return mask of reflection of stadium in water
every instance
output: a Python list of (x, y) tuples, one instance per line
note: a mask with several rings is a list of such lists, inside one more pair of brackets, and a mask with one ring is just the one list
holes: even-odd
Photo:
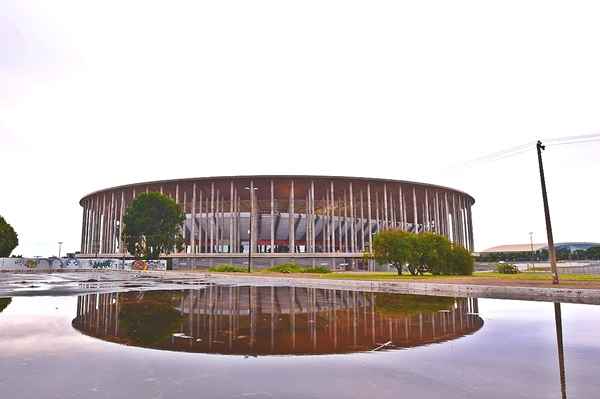
[(274, 354), (312, 354), (345, 353), (378, 349), (405, 348), (454, 339), (477, 331), (484, 323), (478, 315), (477, 299), (421, 296), (293, 287), (259, 287), (209, 286), (198, 290), (113, 293), (83, 295), (78, 298), (77, 315), (72, 324), (77, 329), (85, 334), (109, 341), (152, 348), (192, 352), (259, 355)]

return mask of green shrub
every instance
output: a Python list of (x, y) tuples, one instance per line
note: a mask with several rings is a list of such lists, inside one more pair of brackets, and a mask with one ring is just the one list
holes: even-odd
[(283, 263), (278, 265), (271, 267), (267, 270), (271, 272), (284, 273), (300, 273), (304, 272), (305, 269), (295, 263)]
[(231, 265), (233, 264), (219, 264), (209, 268), (210, 273), (211, 272), (247, 272), (247, 268), (246, 267)]
[(472, 275), (474, 271), (474, 260), (470, 252), (466, 249), (458, 245), (454, 245), (450, 251), (449, 262), (449, 274), (458, 275)]
[(519, 271), (516, 265), (508, 263), (498, 263), (496, 266), (496, 272), (503, 274), (514, 274), (519, 273)]
[(304, 273), (311, 273), (320, 274), (331, 273), (331, 271), (328, 267), (322, 266), (317, 266), (313, 268), (310, 267), (306, 268), (301, 272)]

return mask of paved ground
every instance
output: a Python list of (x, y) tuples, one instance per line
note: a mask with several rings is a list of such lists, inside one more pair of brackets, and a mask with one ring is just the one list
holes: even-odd
[(349, 289), (375, 291), (434, 295), (471, 296), (506, 299), (513, 299), (600, 304), (600, 284), (596, 281), (573, 281), (557, 287), (546, 281), (526, 281), (522, 280), (506, 281), (483, 277), (431, 277), (420, 279), (387, 279), (372, 281), (357, 278), (352, 275), (348, 278), (348, 273), (340, 274), (340, 280), (329, 274), (326, 279), (304, 274), (297, 275), (260, 273), (249, 275), (241, 273), (224, 274), (220, 273), (186, 272), (175, 271), (163, 272), (85, 271), (81, 272), (47, 273), (0, 273), (0, 296), (31, 296), (70, 295), (97, 292), (106, 292), (140, 290), (179, 289), (202, 287), (212, 283), (240, 285), (306, 286), (317, 288)]

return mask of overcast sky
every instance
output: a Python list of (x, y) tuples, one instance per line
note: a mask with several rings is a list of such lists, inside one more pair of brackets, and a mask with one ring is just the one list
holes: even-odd
[[(600, 7), (597, 1), (376, 1), (255, 1), (3, 0), (0, 6), (0, 212), (19, 232), (20, 245), (14, 252), (28, 256), (57, 254), (57, 241), (64, 241), (64, 251), (79, 251), (82, 211), (77, 201), (86, 193), (110, 186), (149, 180), (220, 175), (257, 174), (325, 174), (414, 180), (450, 186), (470, 193), (477, 201), (473, 209), (476, 250), (499, 244), (528, 242), (530, 230), (538, 243), (546, 240), (535, 146), (529, 152), (491, 162), (465, 163), (474, 158), (539, 139), (600, 133)], [(600, 141), (576, 145), (549, 146), (544, 154), (555, 241), (599, 241)]]

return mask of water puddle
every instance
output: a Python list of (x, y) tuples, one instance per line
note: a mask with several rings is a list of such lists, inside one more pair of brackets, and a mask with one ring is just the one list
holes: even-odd
[(133, 292), (84, 295), (78, 297), (77, 316), (73, 321), (73, 327), (87, 335), (122, 344), (179, 351), (247, 355), (329, 354), (411, 347), (454, 339), (475, 332), (483, 326), (483, 320), (472, 311), (477, 309), (477, 299), (388, 294), (292, 287), (237, 287), (212, 285), (200, 290)]
[(0, 396), (16, 398), (60, 397), (65, 398), (150, 398), (199, 396), (214, 398), (264, 397), (283, 398), (405, 398), (595, 398), (600, 390), (600, 306), (486, 299), (407, 295), (293, 287), (203, 285), (189, 288), (155, 291), (149, 290), (86, 294), (78, 296), (43, 296), (0, 298)]

